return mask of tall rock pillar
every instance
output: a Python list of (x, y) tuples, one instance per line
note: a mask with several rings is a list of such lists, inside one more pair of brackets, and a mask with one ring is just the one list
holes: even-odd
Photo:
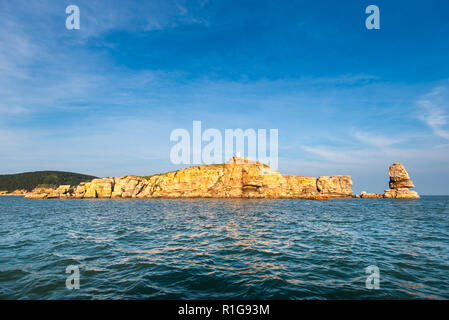
[(390, 189), (386, 190), (385, 189), (384, 198), (407, 199), (416, 199), (420, 198), (417, 192), (409, 189), (415, 187), (409, 176), (409, 174), (401, 163), (393, 163), (390, 167), (388, 171), (390, 179), (389, 184)]

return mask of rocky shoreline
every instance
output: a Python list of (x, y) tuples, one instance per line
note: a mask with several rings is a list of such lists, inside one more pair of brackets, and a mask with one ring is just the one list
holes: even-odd
[(196, 166), (162, 174), (157, 174), (146, 178), (135, 176), (113, 177), (103, 178), (81, 183), (76, 186), (62, 185), (57, 188), (35, 188), (31, 193), (21, 189), (11, 193), (0, 192), (0, 195), (22, 195), (29, 199), (115, 199), (132, 198), (136, 199), (153, 198), (292, 198), (322, 200), (328, 200), (334, 198), (388, 198), (413, 199), (420, 198), (415, 191), (408, 190), (414, 186), (401, 163), (393, 163), (389, 170), (390, 180), (390, 189), (386, 190), (384, 194), (376, 194), (364, 192), (355, 196), (351, 188), (352, 181), (350, 176), (344, 175), (312, 177), (308, 176), (283, 176), (277, 171), (262, 163), (239, 157), (234, 157), (225, 164)]
[(12, 192), (4, 191), (0, 191), (0, 196), (25, 196), (28, 192), (27, 190), (23, 189), (19, 189)]

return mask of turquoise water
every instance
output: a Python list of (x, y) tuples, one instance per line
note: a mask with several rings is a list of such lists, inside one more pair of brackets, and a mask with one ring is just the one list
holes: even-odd
[[(449, 197), (435, 197), (412, 200), (354, 199), (324, 201), (292, 200), (29, 200), (18, 197), (0, 197), (0, 299), (284, 299), (381, 299), (390, 298), (413, 299), (449, 299)], [(365, 267), (376, 265), (380, 271), (380, 289), (368, 290), (365, 285), (366, 277)], [(79, 266), (81, 288), (73, 290), (66, 289), (66, 268), (70, 265)]]

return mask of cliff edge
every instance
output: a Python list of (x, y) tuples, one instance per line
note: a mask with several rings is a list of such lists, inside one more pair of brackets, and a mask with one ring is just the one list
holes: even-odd
[(30, 193), (26, 194), (25, 198), (33, 199), (68, 198), (82, 199), (97, 198), (298, 198), (324, 200), (332, 198), (349, 198), (353, 197), (351, 176), (323, 176), (319, 177), (295, 176), (282, 176), (278, 171), (274, 170), (266, 164), (239, 157), (233, 157), (225, 164), (195, 166), (167, 173), (154, 175), (146, 178), (135, 176), (113, 177), (94, 179), (89, 182), (83, 182), (76, 186), (62, 185), (55, 189), (51, 188), (36, 188)]

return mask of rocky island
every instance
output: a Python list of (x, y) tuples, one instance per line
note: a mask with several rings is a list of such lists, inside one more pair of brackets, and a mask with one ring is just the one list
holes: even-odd
[(252, 198), (298, 198), (324, 200), (332, 198), (352, 198), (354, 194), (351, 188), (352, 184), (350, 176), (323, 176), (319, 177), (299, 176), (284, 176), (266, 164), (240, 157), (234, 157), (224, 164), (195, 166), (167, 173), (154, 175), (146, 178), (135, 176), (113, 177), (94, 179), (89, 182), (83, 182), (76, 186), (62, 185), (55, 189), (51, 188), (36, 188), (24, 197), (32, 199), (71, 198), (79, 199), (102, 198)]
[(353, 195), (351, 176), (344, 175), (312, 177), (308, 176), (284, 176), (266, 164), (240, 157), (233, 157), (226, 164), (205, 165), (195, 166), (171, 172), (145, 177), (133, 176), (97, 178), (74, 185), (61, 185), (55, 188), (43, 187), (36, 187), (30, 192), (20, 190), (10, 193), (0, 191), (0, 195), (23, 195), (29, 199), (84, 199), (101, 198), (105, 199), (138, 198), (292, 198), (322, 200), (328, 200), (332, 198), (379, 198), (402, 199), (419, 199), (417, 192), (409, 189), (415, 187), (402, 163), (393, 163), (389, 168), (388, 173), (390, 178), (389, 187), (383, 194), (369, 193), (364, 191), (359, 195)]

